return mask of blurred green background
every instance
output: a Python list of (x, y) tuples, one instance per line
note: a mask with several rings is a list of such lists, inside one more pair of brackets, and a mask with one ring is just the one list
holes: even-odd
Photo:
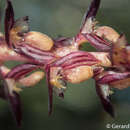
[[(68, 84), (68, 88), (65, 94), (64, 100), (57, 97), (54, 98), (54, 108), (52, 116), (48, 117), (48, 92), (45, 80), (43, 80), (37, 85), (33, 88), (27, 89), (21, 93), (22, 102), (23, 118), (23, 122), (21, 130), (84, 130), (107, 130), (106, 126), (108, 123), (123, 124), (130, 124), (130, 88), (125, 89), (121, 91), (115, 89), (115, 93), (112, 97), (112, 101), (114, 105), (116, 112), (116, 118), (112, 119), (103, 109), (97, 96), (95, 90), (94, 81), (92, 80), (86, 81), (83, 83), (75, 85)], [(30, 24), (31, 30), (38, 31), (45, 33), (54, 38), (59, 35), (68, 36), (74, 36), (78, 32), (81, 21), (84, 13), (92, 0), (13, 0), (14, 9), (15, 9), (16, 18), (18, 18), (26, 15), (30, 17)], [(108, 25), (114, 27), (118, 32), (126, 34), (128, 41), (130, 41), (130, 16), (129, 18), (130, 10), (129, 6), (130, 4), (130, 0), (102, 0), (99, 12), (98, 11), (97, 19), (101, 25)], [(0, 99), (0, 130), (18, 130), (10, 112), (9, 108), (6, 102)], [(4, 9), (4, 1), (1, 0), (0, 6)]]

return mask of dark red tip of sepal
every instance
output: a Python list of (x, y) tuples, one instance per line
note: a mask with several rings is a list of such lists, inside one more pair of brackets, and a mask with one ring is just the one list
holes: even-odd
[(18, 94), (15, 92), (13, 92), (13, 96), (10, 95), (9, 99), (10, 97), (9, 101), (10, 99), (10, 104), (13, 112), (14, 114), (14, 118), (15, 116), (16, 122), (18, 127), (21, 127), (22, 114), (21, 109), (21, 103), (19, 94)]
[(99, 97), (105, 111), (114, 118), (115, 116), (115, 112), (112, 104), (110, 100), (109, 91), (109, 86), (105, 86), (97, 84), (96, 85), (96, 91)]
[(86, 14), (86, 19), (90, 17), (95, 17), (96, 15), (100, 4), (100, 0), (92, 0), (92, 1), (88, 10)]
[(63, 100), (64, 98), (64, 93), (59, 93), (59, 98), (60, 96)]
[(5, 13), (5, 17), (4, 21), (5, 27), (4, 25), (5, 31), (5, 36), (6, 42), (8, 46), (8, 47), (12, 47), (10, 41), (10, 31), (14, 24), (14, 13), (12, 5), (11, 0), (7, 0), (7, 5)]

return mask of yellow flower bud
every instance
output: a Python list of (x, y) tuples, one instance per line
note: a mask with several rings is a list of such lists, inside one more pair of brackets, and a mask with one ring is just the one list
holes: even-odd
[(98, 36), (103, 37), (110, 41), (115, 42), (116, 42), (120, 35), (112, 28), (108, 26), (100, 26), (102, 27), (98, 27), (95, 31), (95, 32)]
[(24, 37), (25, 42), (32, 45), (33, 46), (39, 48), (39, 49), (47, 51), (51, 49), (54, 43), (53, 42), (51, 38), (44, 34), (43, 33), (31, 31), (32, 32), (28, 32)]
[(63, 72), (68, 82), (69, 81), (71, 83), (80, 83), (81, 82), (89, 79), (92, 78), (93, 74), (93, 70), (92, 67), (88, 66), (80, 66), (75, 68), (67, 70), (66, 70)]

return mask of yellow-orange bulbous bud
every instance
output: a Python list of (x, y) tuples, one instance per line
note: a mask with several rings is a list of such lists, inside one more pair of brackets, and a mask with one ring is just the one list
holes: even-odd
[(51, 49), (53, 45), (54, 44), (52, 39), (48, 36), (44, 34), (39, 32), (31, 31), (32, 32), (28, 32), (24, 37), (25, 42), (32, 45), (33, 46), (39, 48), (39, 49), (47, 51)]

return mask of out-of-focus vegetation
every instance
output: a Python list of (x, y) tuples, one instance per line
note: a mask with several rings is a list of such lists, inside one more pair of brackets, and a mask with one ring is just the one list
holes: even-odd
[[(83, 83), (74, 85), (68, 83), (68, 89), (65, 94), (65, 99), (63, 100), (57, 97), (54, 98), (54, 110), (52, 116), (48, 117), (48, 92), (46, 84), (45, 79), (33, 88), (26, 89), (21, 93), (23, 112), (23, 121), (22, 130), (70, 130), (74, 129), (75, 130), (103, 130), (107, 129), (105, 125), (109, 123), (122, 124), (130, 124), (130, 88), (125, 89), (121, 91), (115, 89), (115, 93), (112, 97), (112, 101), (115, 107), (117, 118), (113, 119), (106, 113), (104, 111), (96, 94), (93, 80), (90, 80)], [(29, 0), (13, 0), (14, 9), (15, 9), (16, 18), (26, 15), (30, 17), (30, 29), (33, 30), (42, 32), (54, 38), (60, 35), (67, 36), (74, 36), (79, 29), (80, 24), (85, 11), (89, 5), (91, 0)], [(101, 25), (108, 25), (114, 27), (117, 31), (121, 33), (125, 33), (129, 42), (130, 42), (130, 16), (129, 18), (130, 10), (129, 6), (130, 4), (130, 0), (102, 0), (99, 12), (98, 11), (97, 19)], [(0, 100), (0, 130), (14, 130), (18, 129), (12, 117), (7, 104), (4, 101)], [(3, 5), (2, 8), (4, 8), (4, 2)]]

